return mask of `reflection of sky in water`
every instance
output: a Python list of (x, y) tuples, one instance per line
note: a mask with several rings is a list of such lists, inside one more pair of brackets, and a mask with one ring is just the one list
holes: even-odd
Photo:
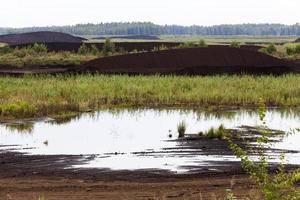
[[(19, 144), (25, 147), (37, 147), (33, 149), (25, 149), (24, 151), (36, 154), (97, 154), (101, 157), (107, 153), (125, 153), (125, 155), (117, 155), (104, 158), (98, 158), (90, 164), (90, 166), (107, 167), (118, 169), (129, 169), (152, 168), (174, 169), (179, 165), (191, 165), (194, 161), (225, 160), (225, 157), (205, 156), (201, 155), (187, 156), (180, 157), (178, 156), (173, 157), (166, 154), (158, 157), (150, 156), (138, 157), (130, 153), (139, 151), (154, 150), (158, 151), (166, 147), (174, 147), (178, 144), (175, 142), (165, 142), (168, 138), (169, 133), (173, 134), (173, 138), (177, 138), (177, 124), (183, 120), (188, 124), (187, 133), (197, 133), (200, 131), (205, 131), (212, 127), (217, 127), (222, 123), (227, 128), (234, 128), (243, 125), (254, 126), (260, 124), (260, 122), (256, 112), (241, 110), (223, 113), (209, 113), (200, 111), (173, 109), (167, 110), (145, 109), (139, 110), (124, 110), (119, 112), (103, 111), (98, 112), (92, 115), (88, 114), (84, 114), (79, 118), (67, 123), (59, 125), (42, 122), (35, 123), (32, 133), (19, 133), (3, 126), (0, 126), (0, 144)], [(284, 112), (280, 112), (277, 110), (269, 110), (266, 117), (267, 124), (270, 128), (288, 131), (295, 128), (300, 127), (300, 116), (294, 113)], [(284, 143), (276, 144), (275, 147), (296, 150), (300, 150), (299, 140), (300, 138), (297, 134), (284, 139)], [(44, 140), (48, 140), (48, 146), (43, 144)]]

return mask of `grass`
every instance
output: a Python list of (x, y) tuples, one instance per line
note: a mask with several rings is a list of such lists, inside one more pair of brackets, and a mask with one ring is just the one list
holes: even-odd
[(183, 121), (182, 121), (177, 125), (177, 129), (179, 136), (177, 137), (181, 138), (185, 136), (186, 128), (186, 123)]
[(206, 107), (217, 106), (215, 107), (228, 106), (258, 106), (258, 99), (261, 97), (266, 100), (268, 106), (300, 106), (300, 75), (291, 74), (280, 76), (252, 76), (248, 75), (197, 76), (192, 77), (182, 76), (137, 76), (115, 75), (111, 76), (105, 75), (89, 75), (65, 76), (61, 75), (55, 76), (0, 77), (0, 118), (19, 118), (58, 115), (96, 109), (114, 107), (131, 106), (138, 107), (152, 106), (150, 107), (167, 106)]
[(204, 134), (200, 132), (199, 134), (200, 136), (204, 136), (211, 139), (222, 139), (224, 138), (226, 134), (224, 125), (222, 123), (217, 129), (211, 128), (210, 128), (208, 132)]

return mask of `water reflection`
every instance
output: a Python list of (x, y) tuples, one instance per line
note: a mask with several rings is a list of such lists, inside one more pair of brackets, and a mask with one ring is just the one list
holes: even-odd
[[(235, 161), (234, 156), (222, 156), (212, 153), (204, 153), (203, 146), (195, 148), (195, 144), (190, 145), (183, 150), (179, 148), (185, 146), (180, 142), (176, 141), (170, 142), (169, 134), (172, 134), (172, 139), (177, 138), (177, 123), (183, 120), (188, 124), (187, 129), (187, 133), (192, 133), (205, 132), (212, 127), (217, 128), (221, 123), (227, 128), (235, 128), (243, 125), (252, 126), (256, 126), (261, 124), (256, 110), (224, 110), (220, 111), (216, 110), (178, 109), (146, 109), (126, 109), (104, 110), (92, 113), (85, 113), (79, 116), (70, 116), (69, 118), (52, 122), (40, 121), (30, 125), (23, 125), (17, 128), (7, 125), (0, 126), (0, 144), (11, 145), (18, 144), (24, 148), (22, 151), (34, 154), (72, 154), (95, 155), (94, 161), (84, 166), (89, 166), (106, 167), (114, 169), (126, 169), (159, 168), (179, 171), (186, 168), (186, 166), (195, 166), (202, 162), (203, 165), (213, 161), (226, 161), (230, 160)], [(266, 116), (267, 125), (272, 129), (287, 131), (294, 129), (300, 126), (300, 113), (298, 108), (281, 110), (277, 109), (269, 109)], [(289, 136), (275, 147), (286, 149), (300, 150), (300, 145), (297, 144), (300, 138), (297, 134)], [(26, 130), (29, 134), (19, 134)], [(296, 156), (295, 162), (299, 162), (299, 157)], [(143, 154), (138, 154), (135, 152), (147, 152)], [(48, 145), (43, 144), (46, 140)]]

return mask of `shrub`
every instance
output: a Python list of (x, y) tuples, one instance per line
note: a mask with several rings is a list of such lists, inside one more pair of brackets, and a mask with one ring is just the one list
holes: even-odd
[(296, 54), (300, 54), (300, 44), (298, 44), (297, 46), (296, 44), (295, 51)]
[(45, 44), (41, 44), (35, 43), (33, 46), (28, 48), (28, 49), (32, 49), (35, 53), (40, 54), (46, 54), (48, 51), (47, 46)]
[(13, 48), (12, 48), (7, 45), (5, 45), (5, 46), (0, 48), (0, 54), (8, 54), (13, 52)]
[(180, 48), (193, 48), (197, 46), (194, 42), (186, 42), (181, 44), (177, 47)]
[(295, 49), (292, 47), (286, 47), (285, 51), (286, 49), (286, 52), (287, 55), (291, 55), (295, 54)]
[(19, 58), (24, 58), (25, 57), (27, 53), (26, 54), (26, 49), (25, 48), (19, 49), (17, 46), (13, 52), (13, 55)]
[(89, 53), (89, 49), (85, 43), (84, 43), (79, 47), (78, 52), (78, 54), (83, 55), (85, 55)]
[(234, 41), (232, 41), (230, 45), (230, 47), (235, 48), (240, 48), (240, 42)]
[(277, 49), (274, 44), (271, 44), (266, 47), (261, 49), (260, 52), (266, 53), (271, 55), (275, 53), (276, 51), (277, 53)]
[(108, 38), (106, 38), (104, 44), (103, 43), (102, 53), (105, 55), (109, 55), (113, 53), (115, 53), (115, 46), (113, 42), (110, 42), (112, 41)]
[(206, 47), (208, 46), (205, 41), (206, 40), (201, 39), (197, 45), (197, 47), (203, 47), (201, 48)]
[(250, 153), (254, 155), (258, 155), (258, 161), (255, 161), (250, 158), (247, 151), (243, 149), (238, 145), (233, 142), (230, 137), (227, 137), (230, 147), (236, 155), (237, 157), (241, 159), (241, 164), (243, 168), (246, 172), (250, 174), (250, 178), (255, 182), (263, 195), (263, 199), (268, 200), (293, 200), (300, 199), (300, 189), (298, 184), (300, 180), (300, 169), (294, 171), (288, 172), (285, 169), (284, 162), (284, 153), (280, 157), (281, 161), (275, 174), (269, 173), (269, 166), (270, 168), (269, 159), (269, 155), (266, 155), (264, 151), (267, 149), (271, 148), (269, 137), (271, 136), (272, 132), (267, 131), (267, 127), (264, 120), (266, 113), (266, 107), (263, 100), (261, 98), (259, 104), (259, 113), (260, 119), (263, 125), (260, 131), (261, 135), (256, 142), (256, 150)]
[(180, 138), (185, 136), (186, 127), (186, 123), (183, 121), (182, 121), (177, 125), (177, 130), (179, 135), (179, 139)]
[(98, 55), (100, 52), (97, 46), (93, 44), (91, 47), (91, 50), (90, 50), (93, 55)]

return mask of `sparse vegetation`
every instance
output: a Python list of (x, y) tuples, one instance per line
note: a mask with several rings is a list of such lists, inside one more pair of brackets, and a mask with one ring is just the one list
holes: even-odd
[(25, 65), (78, 65), (90, 60), (97, 58), (101, 56), (93, 46), (90, 50), (86, 45), (83, 45), (79, 48), (78, 53), (73, 53), (65, 51), (59, 52), (48, 52), (47, 47), (43, 44), (34, 44), (33, 46), (29, 46), (21, 48), (16, 47), (15, 49), (11, 48), (7, 46), (0, 48), (0, 64), (21, 67)]
[(177, 130), (179, 135), (177, 136), (180, 138), (184, 137), (185, 136), (186, 128), (187, 125), (186, 125), (185, 121), (181, 121), (177, 126)]

